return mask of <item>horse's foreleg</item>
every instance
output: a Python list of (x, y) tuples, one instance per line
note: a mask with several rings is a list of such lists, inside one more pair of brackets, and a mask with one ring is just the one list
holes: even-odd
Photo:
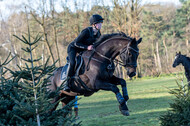
[(129, 116), (129, 114), (128, 107), (127, 107), (125, 99), (123, 97), (119, 91), (118, 87), (114, 84), (106, 82), (98, 81), (96, 81), (96, 88), (99, 89), (103, 90), (110, 91), (114, 92), (118, 101), (120, 105), (120, 111), (121, 111), (123, 115)]
[(117, 85), (121, 85), (122, 89), (123, 96), (126, 101), (129, 99), (128, 93), (127, 89), (126, 82), (124, 79), (116, 77), (117, 76), (112, 76), (112, 79), (111, 77), (110, 82), (112, 82), (112, 83)]

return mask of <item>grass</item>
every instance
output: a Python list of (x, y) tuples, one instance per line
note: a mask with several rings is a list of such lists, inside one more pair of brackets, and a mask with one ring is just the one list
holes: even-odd
[(118, 102), (116, 100), (115, 96), (112, 92), (104, 91), (100, 91), (89, 97), (83, 97), (78, 101), (79, 105), (79, 114), (80, 118), (79, 121), (82, 121), (82, 126), (159, 126), (159, 116), (165, 113), (169, 108), (169, 103), (171, 103), (174, 96), (168, 93), (170, 88), (171, 89), (176, 88), (177, 86), (174, 77), (161, 77), (161, 78), (142, 80), (133, 81), (127, 82), (128, 86), (128, 90), (129, 96), (130, 98), (128, 102), (128, 106), (130, 111), (130, 116), (127, 117), (122, 115), (119, 110), (118, 106)]

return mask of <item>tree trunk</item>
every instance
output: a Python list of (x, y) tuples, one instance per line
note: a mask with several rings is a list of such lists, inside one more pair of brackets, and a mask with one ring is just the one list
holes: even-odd
[(53, 26), (54, 40), (56, 46), (56, 50), (59, 61), (59, 66), (61, 66), (60, 56), (59, 51), (57, 37), (57, 30), (55, 24), (55, 18), (54, 14), (55, 14), (54, 4), (54, 0), (49, 0), (51, 1), (51, 5), (50, 5), (52, 9), (52, 14)]
[(31, 12), (31, 14), (35, 20), (41, 27), (43, 32), (44, 42), (45, 42), (47, 46), (48, 52), (52, 58), (52, 62), (54, 63), (55, 61), (54, 56), (52, 52), (51, 47), (49, 43), (46, 31), (45, 22), (45, 12), (44, 8), (45, 4), (44, 6), (45, 3), (43, 1), (43, 5), (42, 18), (42, 22), (36, 18), (38, 17), (34, 16), (36, 15)]
[(54, 63), (55, 61), (51, 48), (49, 42), (48, 43), (47, 33), (45, 33), (45, 30), (43, 25), (42, 28), (43, 26), (43, 31), (44, 41), (46, 44), (48, 48), (48, 51), (52, 58), (52, 62)]
[(162, 68), (159, 54), (159, 50), (158, 41), (156, 43), (156, 51), (157, 59), (159, 70), (159, 72), (162, 72)]
[[(3, 85), (2, 72), (3, 74), (3, 66), (1, 66), (1, 58), (0, 61), (0, 80), (2, 81), (0, 81), (2, 85)], [(1, 86), (1, 91), (3, 87), (3, 86)]]
[(137, 61), (137, 72), (136, 77), (142, 77), (141, 65), (140, 61), (141, 63), (141, 60), (140, 55)]

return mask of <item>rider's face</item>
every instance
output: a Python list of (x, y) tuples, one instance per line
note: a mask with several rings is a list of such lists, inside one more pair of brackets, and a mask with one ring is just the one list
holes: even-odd
[(95, 27), (100, 30), (102, 26), (102, 23), (99, 23), (95, 24)]

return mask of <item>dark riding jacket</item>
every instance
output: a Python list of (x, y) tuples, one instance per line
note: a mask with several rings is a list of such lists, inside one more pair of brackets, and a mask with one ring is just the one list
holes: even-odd
[(70, 44), (69, 46), (71, 46), (76, 49), (76, 50), (80, 52), (80, 51), (87, 50), (87, 49), (89, 45), (93, 45), (94, 43), (101, 35), (100, 31), (99, 30), (95, 36), (93, 30), (93, 29), (92, 27), (88, 27), (83, 30), (82, 31), (76, 39), (71, 43)]

